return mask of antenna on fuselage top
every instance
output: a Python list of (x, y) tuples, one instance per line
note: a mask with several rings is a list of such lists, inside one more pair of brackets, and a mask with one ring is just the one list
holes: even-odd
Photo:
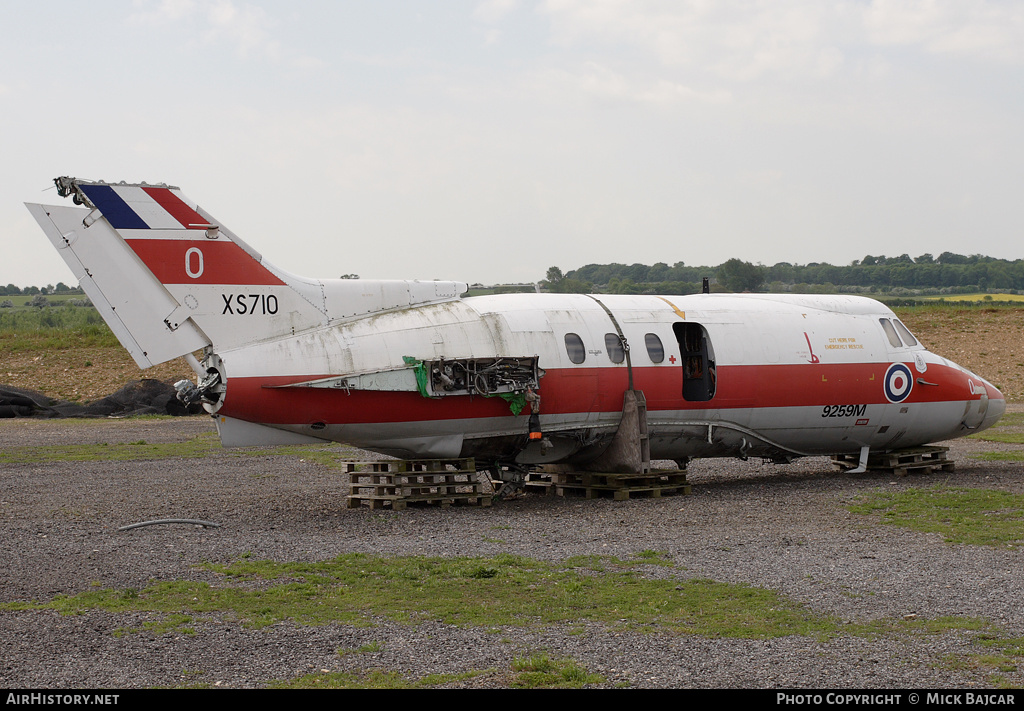
[(702, 294), (710, 294), (709, 283), (709, 277), (704, 277), (702, 281)]

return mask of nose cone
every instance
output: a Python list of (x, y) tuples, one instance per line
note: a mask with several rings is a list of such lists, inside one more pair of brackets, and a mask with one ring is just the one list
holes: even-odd
[(1002, 417), (1005, 412), (1006, 406), (1005, 398), (999, 390), (985, 381), (988, 398), (988, 408), (979, 429), (985, 429), (992, 426)]
[(972, 396), (968, 403), (968, 409), (965, 415), (965, 423), (971, 425), (975, 432), (983, 430), (995, 424), (1005, 413), (1006, 405), (1004, 395), (994, 386), (986, 380), (977, 375), (965, 370), (968, 375), (968, 388)]
[(962, 393), (967, 396), (961, 424), (964, 429), (975, 433), (988, 428), (995, 424), (1005, 413), (1006, 406), (1005, 397), (1001, 391), (982, 377), (959, 365), (952, 363), (950, 364), (961, 371), (962, 378), (955, 388), (965, 387)]

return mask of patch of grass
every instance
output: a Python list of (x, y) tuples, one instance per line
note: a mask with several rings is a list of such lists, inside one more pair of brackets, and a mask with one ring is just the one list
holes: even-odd
[(986, 441), (1016, 444), (1024, 444), (1024, 434), (1021, 430), (1024, 426), (1024, 413), (1005, 413), (996, 424), (983, 432), (967, 436), (968, 438)]
[(192, 635), (196, 633), (195, 628), (190, 626), (194, 621), (191, 616), (180, 614), (171, 614), (154, 621), (145, 622), (141, 628), (120, 628), (114, 632), (115, 638), (144, 631), (157, 635), (161, 635), (165, 633), (174, 631), (180, 634)]
[[(215, 452), (224, 454), (225, 450), (220, 444), (215, 433), (209, 431), (185, 441), (157, 443), (147, 443), (144, 439), (126, 443), (112, 443), (30, 446), (9, 447), (0, 452), (0, 463), (36, 463), (82, 461), (158, 460), (172, 458), (203, 458)], [(339, 459), (352, 456), (353, 448), (326, 442), (322, 445), (281, 446), (242, 448), (233, 448), (227, 453), (232, 456), (289, 456), (339, 469), (343, 466)], [(105, 422), (101, 420), (82, 420), (86, 422)], [(153, 416), (165, 418), (170, 416)]]
[(58, 307), (0, 310), (0, 351), (13, 352), (42, 349), (59, 350), (86, 347), (114, 347), (120, 345), (95, 308), (69, 306)]
[(69, 615), (96, 608), (113, 612), (146, 611), (174, 614), (229, 613), (246, 626), (261, 627), (289, 619), (301, 624), (365, 624), (372, 615), (409, 623), (432, 620), (459, 625), (491, 627), (565, 623), (598, 622), (615, 627), (725, 637), (765, 639), (793, 634), (819, 636), (835, 633), (838, 622), (808, 610), (768, 589), (704, 580), (648, 580), (632, 568), (636, 565), (607, 557), (602, 572), (506, 555), (489, 558), (383, 558), (351, 553), (328, 561), (303, 563), (243, 560), (228, 566), (210, 564), (204, 567), (225, 577), (217, 586), (195, 581), (156, 582), (143, 590), (93, 590), (43, 603), (9, 603), (1, 609), (54, 609)]
[[(475, 677), (495, 670), (472, 670), (456, 674), (429, 674), (418, 679), (409, 679), (399, 672), (375, 669), (362, 672), (337, 672), (323, 671), (288, 680), (276, 680), (269, 684), (269, 688), (294, 689), (415, 689), (434, 688), (442, 685)], [(364, 651), (375, 651), (382, 647), (377, 642), (358, 648)], [(362, 649), (376, 645), (374, 649)]]
[(599, 555), (584, 555), (582, 556), (574, 556), (565, 560), (565, 566), (572, 568), (576, 568), (582, 570), (589, 570), (598, 573), (603, 573), (607, 567), (607, 563), (611, 558)]
[(992, 314), (1000, 312), (1015, 312), (1021, 308), (1020, 295), (1017, 301), (1004, 300), (982, 301), (952, 301), (942, 297), (931, 299), (924, 297), (912, 303), (902, 299), (878, 299), (890, 307), (904, 321), (927, 317), (938, 318), (947, 318), (955, 324), (963, 326), (962, 331), (966, 332), (978, 323), (978, 314)]
[(989, 672), (989, 683), (995, 688), (1019, 688), (1018, 684), (1012, 683), (1004, 674), (1018, 672), (1024, 657), (1024, 637), (1003, 637), (993, 633), (983, 633), (974, 638), (973, 642), (985, 651), (954, 660), (961, 668), (978, 669)]
[(1009, 659), (1018, 660), (1024, 658), (1024, 637), (1015, 637), (1009, 638), (1001, 637), (991, 634), (979, 636), (975, 641), (982, 646), (997, 650), (1000, 656)]
[(992, 294), (982, 293), (947, 295), (940, 296), (922, 297), (922, 299), (936, 301), (943, 300), (947, 302), (983, 303), (987, 306), (992, 302), (1019, 302), (1024, 301), (1024, 295), (1019, 294), (1003, 293)]
[(969, 435), (968, 438), (986, 441), (1013, 444), (1024, 444), (1024, 433), (1010, 432), (990, 429), (977, 434)]
[(942, 534), (947, 543), (995, 546), (1010, 546), (1024, 538), (1024, 496), (995, 490), (940, 487), (925, 489), (915, 489), (899, 492), (878, 492), (864, 496), (858, 503), (848, 508), (853, 514), (880, 515), (883, 523), (922, 532)]
[(374, 641), (355, 648), (342, 648), (337, 650), (337, 654), (340, 656), (377, 652), (383, 650), (384, 646), (380, 641)]
[(471, 672), (464, 675), (430, 675), (418, 680), (409, 680), (398, 672), (390, 671), (373, 670), (360, 674), (349, 672), (323, 672), (306, 675), (292, 680), (271, 682), (268, 687), (279, 689), (405, 689), (430, 688), (475, 674)]
[[(642, 577), (634, 562), (603, 558), (600, 572), (592, 559), (585, 568), (509, 556), (447, 559), (418, 557), (386, 558), (351, 553), (325, 562), (301, 563), (244, 560), (234, 564), (202, 566), (224, 576), (216, 586), (194, 581), (157, 582), (142, 590), (94, 589), (72, 596), (59, 596), (49, 602), (2, 603), (0, 610), (54, 609), (65, 615), (98, 609), (113, 612), (150, 612), (155, 618), (136, 630), (115, 629), (117, 635), (138, 632), (192, 634), (198, 616), (232, 617), (245, 626), (260, 627), (284, 621), (312, 625), (331, 624), (369, 625), (376, 616), (413, 624), (428, 620), (477, 627), (497, 634), (532, 625), (563, 625), (569, 634), (584, 634), (588, 623), (645, 631), (729, 638), (758, 639), (793, 635), (821, 639), (841, 635), (869, 638), (946, 634), (952, 631), (975, 634), (983, 647), (975, 656), (958, 655), (953, 662), (1004, 674), (1016, 666), (1024, 648), (1024, 639), (1000, 637), (997, 629), (984, 619), (958, 617), (885, 619), (850, 624), (812, 612), (770, 590), (706, 580), (649, 580)], [(432, 675), (412, 680), (395, 671), (377, 670), (359, 673), (326, 671), (272, 684), (282, 688), (421, 688), (441, 685), (473, 675)], [(514, 686), (529, 687), (574, 687), (605, 682), (573, 662), (539, 653), (513, 662)], [(338, 656), (374, 653), (385, 647), (374, 640), (355, 649), (337, 649)], [(512, 638), (502, 637), (502, 643), (515, 644)]]
[(1024, 654), (1024, 637), (1004, 637), (991, 630), (986, 630), (974, 636), (971, 642), (981, 651), (964, 655), (950, 654), (943, 655), (939, 668), (963, 672), (980, 672), (988, 674), (988, 682), (994, 688), (1020, 688), (1019, 681), (1011, 681), (1005, 674), (1019, 672)]
[(338, 460), (345, 458), (352, 458), (357, 449), (348, 445), (339, 445), (333, 442), (326, 442), (322, 445), (318, 444), (298, 445), (285, 445), (263, 448), (259, 450), (242, 450), (247, 453), (258, 454), (267, 454), (298, 457), (299, 459), (327, 466), (334, 469), (342, 469), (344, 464)]
[(526, 658), (517, 658), (511, 663), (515, 678), (510, 685), (516, 688), (568, 688), (579, 689), (588, 684), (599, 684), (605, 682), (605, 677), (589, 673), (575, 661), (568, 658), (554, 660), (542, 652)]
[(1024, 461), (1024, 452), (984, 452), (971, 454), (969, 456), (974, 459), (978, 459), (984, 461)]
[(172, 442), (148, 444), (143, 440), (129, 443), (111, 444), (106, 443), (62, 445), (58, 443), (49, 444), (45, 446), (28, 446), (10, 447), (0, 452), (0, 463), (34, 463), (84, 461), (159, 460), (173, 457), (182, 458), (202, 458), (216, 450), (221, 450), (221, 446), (214, 433), (204, 433), (184, 442)]
[[(1015, 413), (1005, 413), (995, 425), (993, 425), (993, 429), (1007, 427), (1019, 427), (1024, 426), (1024, 412), (1017, 412)], [(1024, 368), (1024, 363), (1020, 365)]]
[(667, 552), (646, 549), (636, 553), (636, 557), (644, 563), (649, 564), (670, 567), (674, 565)]
[(942, 616), (935, 618), (914, 617), (907, 618), (882, 618), (866, 623), (860, 623), (847, 626), (844, 630), (858, 636), (871, 638), (881, 636), (905, 635), (909, 634), (922, 635), (938, 635), (953, 631), (976, 632), (990, 632), (993, 626), (986, 620), (980, 618), (966, 617)]

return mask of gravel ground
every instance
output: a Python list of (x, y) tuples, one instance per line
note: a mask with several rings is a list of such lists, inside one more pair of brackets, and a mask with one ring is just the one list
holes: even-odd
[[(551, 561), (588, 553), (630, 558), (647, 549), (667, 552), (673, 568), (651, 567), (650, 574), (743, 583), (770, 588), (820, 613), (854, 623), (884, 617), (956, 615), (987, 618), (1012, 637), (1024, 636), (1022, 550), (945, 544), (940, 537), (887, 526), (845, 509), (862, 492), (947, 484), (1024, 492), (1019, 463), (978, 461), (971, 452), (1021, 447), (960, 439), (950, 444), (956, 472), (914, 477), (833, 474), (826, 459), (809, 459), (785, 467), (734, 460), (699, 460), (690, 466), (693, 496), (620, 501), (530, 496), (488, 507), (414, 508), (401, 512), (345, 509), (343, 477), (321, 465), (281, 455), (240, 456), (220, 449), (204, 459), (0, 464), (0, 602), (42, 600), (101, 587), (142, 589), (155, 580), (214, 579), (194, 566), (205, 561), (232, 562), (244, 555), (283, 561), (324, 559), (352, 551), (388, 555), (492, 555), (507, 552)], [(412, 679), (428, 674), (493, 669), (461, 685), (499, 687), (508, 684), (511, 659), (543, 650), (553, 657), (569, 657), (608, 680), (606, 686), (748, 688), (989, 688), (991, 671), (965, 662), (980, 651), (968, 633), (867, 638), (846, 635), (826, 641), (797, 636), (761, 641), (620, 632), (598, 624), (494, 629), (460, 628), (439, 623), (306, 626), (285, 622), (254, 631), (225, 616), (203, 617), (193, 634), (113, 633), (119, 628), (141, 627), (150, 615), (95, 612), (66, 617), (50, 610), (0, 611), (0, 688), (142, 687), (196, 684), (253, 688), (320, 670), (395, 670)], [(182, 441), (213, 428), (205, 417), (174, 420), (0, 421), (0, 448), (76, 443)], [(117, 526), (166, 516), (216, 520), (224, 527), (159, 526), (118, 533)], [(336, 652), (372, 643), (377, 651), (345, 655)], [(1024, 683), (1022, 672), (1003, 673), (1013, 684)]]

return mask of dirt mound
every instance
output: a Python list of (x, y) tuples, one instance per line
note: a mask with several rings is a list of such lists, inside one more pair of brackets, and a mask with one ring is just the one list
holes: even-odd
[(0, 418), (21, 417), (88, 417), (133, 416), (154, 414), (179, 416), (202, 413), (202, 407), (197, 404), (187, 410), (177, 399), (175, 390), (171, 384), (152, 379), (132, 380), (114, 393), (84, 405), (62, 400), (57, 400), (35, 391), (0, 385)]
[(0, 382), (15, 388), (28, 389), (44, 393), (52, 398), (79, 403), (94, 401), (114, 392), (130, 381), (148, 378), (170, 383), (183, 379), (195, 379), (196, 375), (184, 360), (180, 358), (143, 370), (137, 366), (127, 351), (119, 346), (102, 347), (98, 346), (57, 349), (52, 348), (22, 349), (7, 353), (0, 344)]
[(1024, 309), (949, 309), (947, 310), (901, 312), (900, 317), (930, 351), (951, 360), (983, 377), (1000, 389), (1009, 402), (1021, 402), (1024, 398)]

